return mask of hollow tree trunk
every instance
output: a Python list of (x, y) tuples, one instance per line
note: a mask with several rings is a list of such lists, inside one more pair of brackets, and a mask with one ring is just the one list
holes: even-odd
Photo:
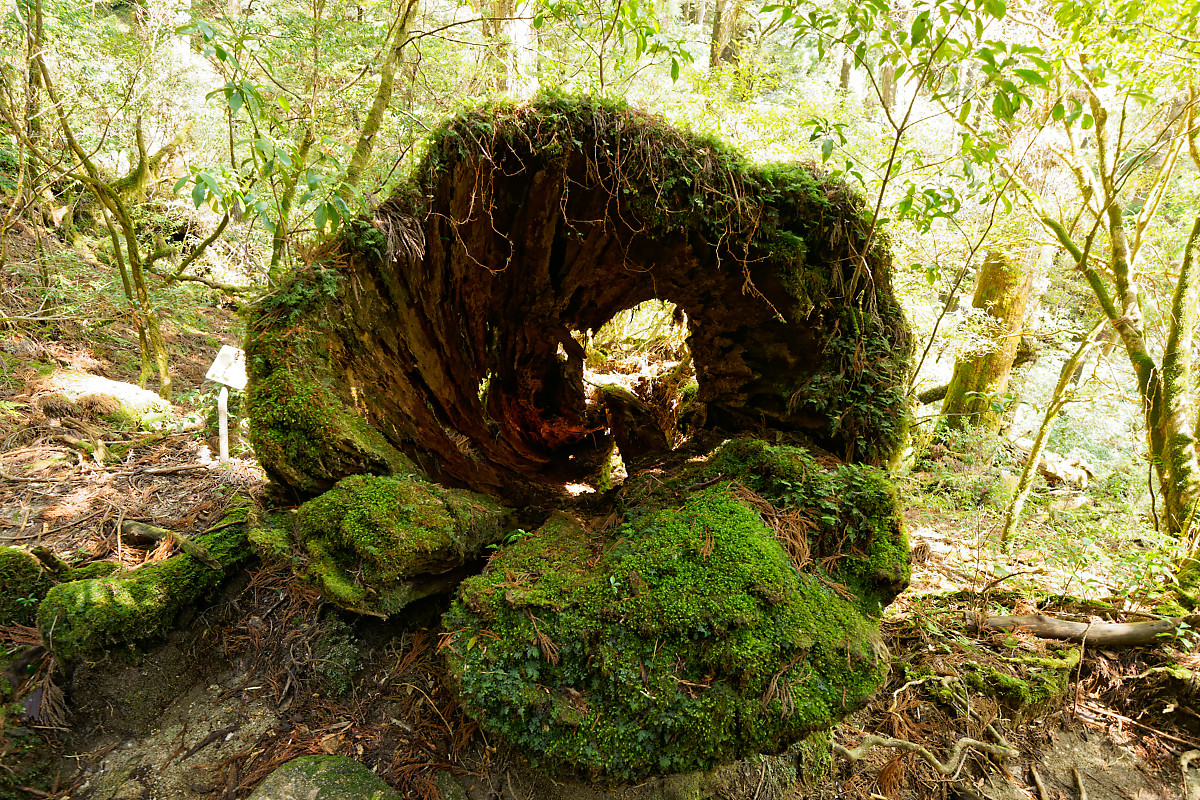
[[(350, 473), (404, 471), (404, 453), (435, 481), (517, 499), (551, 491), (599, 473), (613, 444), (599, 400), (584, 388), (582, 351), (571, 333), (597, 329), (619, 312), (651, 299), (669, 300), (686, 313), (706, 428), (727, 432), (773, 430), (807, 439), (846, 460), (886, 463), (902, 438), (906, 404), (902, 388), (911, 343), (890, 286), (888, 257), (881, 246), (870, 249), (865, 269), (852, 254), (866, 242), (861, 200), (801, 167), (767, 172), (744, 168), (733, 156), (642, 115), (590, 101), (551, 101), (539, 106), (487, 109), (458, 117), (432, 141), (417, 186), (403, 189), (378, 209), (372, 222), (353, 223), (341, 243), (338, 293), (303, 291), (278, 295), (313, 298), (297, 309), (264, 303), (249, 341), (251, 434), (259, 458), (273, 479), (302, 495), (319, 493)], [(329, 282), (312, 273), (297, 280)]]
[(998, 430), (1003, 408), (997, 408), (996, 398), (1005, 392), (1020, 341), (1025, 307), (1032, 284), (1031, 275), (1014, 265), (999, 251), (989, 251), (978, 276), (973, 303), (975, 308), (984, 309), (995, 322), (993, 350), (958, 360), (941, 410), (947, 426), (961, 428), (972, 425)]

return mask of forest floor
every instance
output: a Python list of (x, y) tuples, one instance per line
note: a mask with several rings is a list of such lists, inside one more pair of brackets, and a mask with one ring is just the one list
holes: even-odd
[[(457, 710), (441, 679), (437, 625), (445, 600), (422, 601), (398, 619), (351, 619), (334, 612), (313, 590), (274, 568), (257, 564), (230, 580), (209, 604), (185, 610), (166, 639), (73, 665), (58, 664), (43, 650), (36, 627), (0, 627), (0, 700), (0, 798), (244, 798), (276, 765), (301, 754), (339, 753), (361, 760), (410, 798), (658, 797), (670, 788), (653, 783), (614, 793), (540, 784)], [(901, 479), (914, 551), (913, 584), (887, 611), (882, 628), (894, 661), (890, 680), (871, 705), (835, 729), (834, 740), (851, 749), (870, 733), (919, 744), (944, 764), (963, 737), (1019, 751), (1003, 762), (968, 747), (962, 763), (943, 775), (913, 751), (877, 747), (859, 761), (832, 760), (823, 742), (779, 757), (750, 759), (727, 770), (709, 788), (725, 798), (1012, 798), (1116, 800), (1200, 798), (1186, 778), (1200, 742), (1192, 648), (1183, 640), (1121, 650), (1085, 648), (1076, 664), (1069, 647), (1020, 633), (974, 632), (965, 622), (971, 613), (1045, 613), (1087, 621), (1142, 619), (1153, 605), (1114, 571), (1126, 562), (1066, 560), (1041, 546), (1055, 538), (1055, 518), (1030, 522), (1013, 558), (998, 555), (995, 506), (970, 501), (971, 493), (991, 480), (967, 455), (946, 452)], [(108, 559), (128, 570), (172, 555), (172, 545), (133, 546), (118, 534), (122, 520), (138, 520), (187, 535), (206, 531), (237, 495), (264, 498), (264, 477), (240, 437), (227, 464), (218, 464), (208, 416), (213, 391), (202, 376), (220, 344), (239, 345), (237, 313), (202, 302), (166, 321), (181, 398), (169, 426), (153, 432), (122, 431), (94, 418), (69, 416), (47, 399), (46, 376), (69, 369), (134, 383), (137, 377), (136, 338), (121, 309), (103, 302), (48, 308), (25, 274), (3, 275), (0, 343), (0, 545), (47, 548), (71, 564)], [(947, 500), (945, 486), (968, 486)]]

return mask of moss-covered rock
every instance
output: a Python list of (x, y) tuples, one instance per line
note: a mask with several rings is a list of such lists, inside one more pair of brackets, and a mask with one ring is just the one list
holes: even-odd
[[(184, 553), (119, 575), (60, 583), (49, 590), (37, 611), (37, 623), (43, 642), (61, 659), (70, 661), (114, 645), (130, 643), (161, 635), (170, 628), (180, 610), (209, 593), (219, 585), (229, 571), (244, 562), (252, 553), (242, 524), (234, 524), (195, 539), (224, 569), (214, 569)], [(232, 513), (245, 516), (245, 508)]]
[(872, 612), (878, 603), (859, 604), (843, 596), (824, 575), (798, 573), (761, 515), (738, 498), (736, 483), (722, 482), (691, 495), (680, 506), (632, 510), (625, 524), (608, 537), (591, 534), (577, 522), (561, 514), (493, 559), (485, 573), (465, 581), (445, 621), (449, 670), (464, 708), (542, 770), (609, 782), (704, 769), (758, 752), (776, 752), (863, 706), (886, 674), (886, 656)]
[(488, 496), (460, 490), (446, 489), (412, 477), (355, 475), (342, 480), (331, 490), (301, 506), (294, 529), (309, 559), (301, 571), (316, 583), (329, 599), (346, 610), (388, 616), (423, 595), (446, 588), (424, 577), (445, 574), (480, 554), (487, 544), (501, 540), (506, 530), (508, 510)]
[(399, 800), (400, 796), (366, 766), (345, 756), (329, 755), (309, 755), (293, 759), (283, 764), (262, 781), (250, 796), (250, 800)]
[(151, 430), (163, 426), (171, 415), (173, 405), (156, 393), (131, 384), (72, 370), (63, 370), (37, 381), (36, 390), (40, 393), (38, 404), (45, 413), (74, 416), (82, 419), (99, 418), (129, 430)]
[(0, 547), (0, 625), (32, 625), (35, 619), (38, 604), (53, 585), (53, 578), (36, 557), (22, 549), (11, 547)]

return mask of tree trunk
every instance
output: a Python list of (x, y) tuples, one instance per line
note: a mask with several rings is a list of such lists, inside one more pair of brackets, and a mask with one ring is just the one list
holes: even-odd
[(268, 278), (272, 285), (278, 285), (282, 280), (285, 273), (285, 258), (291, 239), (291, 212), (298, 183), (307, 169), (308, 155), (316, 139), (311, 123), (303, 135), (290, 175), (285, 175), (283, 190), (280, 194), (279, 207), (279, 216), (272, 238), (272, 256), (268, 272)]
[(403, 48), (407, 42), (411, 23), (419, 7), (419, 0), (406, 0), (395, 21), (395, 30), (380, 71), (380, 83), (371, 107), (363, 124), (345, 176), (342, 197), (348, 201), (352, 196), (371, 157), (375, 139), (382, 124), (384, 114), (391, 101), (396, 70), (401, 58)]
[(894, 107), (896, 94), (895, 75), (895, 66), (890, 63), (884, 63), (880, 65), (880, 101), (886, 115), (890, 115)]
[[(1168, 529), (1178, 535), (1190, 535), (1195, 527), (1196, 506), (1200, 500), (1200, 462), (1198, 458), (1196, 431), (1199, 424), (1193, 373), (1193, 352), (1197, 326), (1200, 322), (1200, 278), (1197, 274), (1196, 247), (1200, 234), (1200, 218), (1197, 218), (1189, 237), (1172, 303), (1172, 324), (1163, 357), (1160, 376), (1162, 403), (1149, 403), (1147, 412), (1153, 462), (1158, 466)], [(1188, 556), (1194, 559), (1196, 538), (1193, 534)]]
[(1019, 520), (1031, 489), (1035, 473), (1047, 440), (1058, 415), (1073, 394), (1079, 378), (1078, 373), (1087, 354), (1098, 343), (1096, 335), (1098, 331), (1094, 328), (1085, 335), (1080, 346), (1062, 367), (1058, 381), (1054, 389), (1018, 483), (1013, 499), (1007, 510), (1001, 540), (1002, 547), (1007, 551), (1013, 533)]
[[(248, 341), (251, 434), (257, 454), (272, 478), (303, 495), (323, 491), (350, 473), (403, 470), (401, 452), (436, 481), (520, 499), (597, 475), (613, 445), (602, 410), (583, 380), (583, 352), (571, 333), (599, 328), (616, 314), (649, 299), (667, 299), (686, 312), (706, 428), (725, 432), (772, 430), (799, 433), (845, 459), (886, 464), (903, 435), (903, 388), (910, 343), (890, 288), (889, 265), (881, 246), (868, 250), (866, 268), (854, 256), (865, 244), (844, 221), (863, 214), (858, 198), (800, 167), (790, 173), (751, 173), (659, 121), (593, 101), (550, 100), (541, 106), (492, 107), (455, 118), (432, 143), (415, 185), (379, 207), (372, 223), (353, 223), (343, 238), (342, 292), (284, 320), (268, 301)], [(428, 207), (412, 208), (411, 197), (430, 197)], [(798, 241), (809, 255), (797, 261)]]
[(994, 348), (988, 352), (960, 359), (956, 366), (941, 412), (947, 425), (958, 430), (972, 424), (994, 431), (999, 429), (1003, 408), (997, 408), (996, 399), (1005, 392), (1020, 340), (1025, 308), (1032, 285), (1031, 274), (1015, 266), (1000, 251), (989, 251), (978, 276), (973, 303), (974, 307), (985, 310), (994, 321)]
[(733, 46), (733, 40), (740, 11), (739, 0), (716, 0), (714, 11), (712, 34), (710, 42), (710, 56), (709, 65), (710, 69), (715, 69), (722, 64), (736, 63), (736, 56)]

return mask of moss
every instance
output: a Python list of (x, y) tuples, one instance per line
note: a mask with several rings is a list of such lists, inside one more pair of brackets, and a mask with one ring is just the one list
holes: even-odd
[(225, 570), (215, 570), (185, 554), (143, 566), (120, 576), (71, 581), (52, 587), (38, 608), (37, 622), (43, 641), (61, 659), (69, 661), (97, 652), (111, 645), (131, 643), (163, 634), (173, 623), (180, 610), (201, 598), (219, 585), (228, 570), (243, 562), (251, 554), (243, 525), (232, 525), (214, 533), (194, 538)]
[(294, 516), (290, 514), (274, 513), (265, 513), (257, 507), (251, 508), (247, 521), (247, 539), (254, 546), (261, 557), (265, 559), (291, 561), (293, 554), (293, 538)]
[(280, 797), (304, 797), (310, 800), (392, 800), (401, 797), (366, 766), (346, 756), (328, 755), (306, 755), (286, 762), (265, 779), (250, 796), (250, 800), (273, 800)]
[(363, 656), (350, 626), (335, 615), (330, 615), (323, 622), (319, 633), (314, 640), (312, 657), (318, 682), (322, 689), (327, 695), (338, 697), (345, 695), (350, 689), (354, 678), (363, 666)]
[(541, 769), (610, 782), (703, 769), (753, 753), (779, 750), (862, 706), (881, 682), (885, 668), (875, 622), (816, 576), (798, 574), (758, 513), (735, 499), (732, 484), (723, 483), (692, 495), (682, 507), (636, 513), (609, 539), (595, 539), (577, 523), (561, 515), (500, 553), (483, 574), (467, 580), (444, 622), (449, 633), (446, 652), (464, 706), (486, 728), (501, 735)]
[(334, 489), (302, 505), (297, 515), (295, 530), (310, 559), (304, 572), (333, 601), (347, 610), (386, 615), (398, 612), (413, 597), (402, 581), (423, 574), (445, 572), (479, 553), (486, 544), (501, 539), (505, 530), (506, 510), (492, 498), (470, 492), (440, 488), (412, 477), (355, 475), (340, 481)]
[(121, 565), (113, 561), (96, 561), (77, 567), (71, 569), (66, 578), (71, 581), (85, 580), (109, 576), (121, 569)]
[(963, 681), (969, 688), (978, 693), (995, 699), (1014, 711), (1045, 707), (1061, 698), (1068, 685), (1069, 669), (1031, 669), (1024, 678), (1004, 672), (994, 667), (970, 662), (964, 671)]
[(414, 465), (312, 373), (298, 367), (293, 369), (278, 369), (249, 385), (250, 439), (263, 466), (273, 478), (305, 494), (316, 494), (330, 487), (330, 475), (337, 477), (365, 472), (412, 474), (417, 472)]
[(11, 547), (0, 547), (0, 625), (32, 625), (36, 617), (37, 606), (53, 584), (53, 578), (33, 555), (22, 549)]
[(847, 583), (868, 606), (868, 613), (877, 614), (907, 586), (911, 575), (910, 549), (896, 489), (882, 469), (865, 465), (844, 464), (832, 467), (822, 465), (805, 448), (770, 445), (754, 438), (727, 442), (714, 454), (707, 471), (712, 475), (734, 477), (776, 505), (803, 512), (813, 531), (809, 536), (815, 558), (828, 560), (830, 571)]
[(794, 748), (800, 777), (806, 786), (812, 787), (824, 782), (833, 772), (833, 760), (830, 731), (825, 730), (814, 733), (799, 742)]
[(358, 473), (419, 474), (419, 470), (357, 411), (353, 399), (345, 396), (347, 386), (336, 392), (332, 386), (341, 384), (332, 377), (330, 344), (320, 338), (319, 331), (330, 326), (328, 301), (336, 300), (341, 283), (333, 270), (313, 269), (295, 274), (290, 281), (258, 305), (253, 329), (246, 344), (249, 381), (245, 396), (251, 443), (261, 464), (271, 478), (308, 497), (326, 490), (341, 477)]

